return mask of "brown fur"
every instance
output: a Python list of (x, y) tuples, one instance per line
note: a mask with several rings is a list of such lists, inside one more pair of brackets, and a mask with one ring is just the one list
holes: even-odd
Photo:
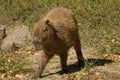
[(45, 52), (41, 54), (46, 56), (41, 57), (42, 62), (41, 60), (40, 66), (43, 66), (42, 67), (42, 68), (40, 67), (40, 70), (38, 74), (40, 74), (36, 77), (40, 77), (43, 71), (45, 66), (50, 59), (51, 58), (56, 54), (59, 56), (60, 56), (61, 63), (62, 69), (62, 71), (66, 73), (67, 71), (67, 56), (68, 56), (67, 52), (69, 48), (73, 46), (75, 48), (78, 60), (78, 64), (81, 66), (84, 66), (84, 60), (81, 50), (80, 42), (78, 32), (78, 27), (77, 22), (75, 18), (72, 13), (68, 10), (64, 8), (63, 8), (59, 7), (61, 8), (56, 8), (50, 11), (46, 16), (46, 17), (36, 23), (33, 30), (34, 31), (33, 38), (33, 43), (35, 46), (37, 50), (43, 49), (42, 50)]

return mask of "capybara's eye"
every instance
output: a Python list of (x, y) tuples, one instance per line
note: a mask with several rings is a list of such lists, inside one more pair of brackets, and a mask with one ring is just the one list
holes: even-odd
[(44, 27), (43, 30), (44, 32), (47, 31), (47, 27)]

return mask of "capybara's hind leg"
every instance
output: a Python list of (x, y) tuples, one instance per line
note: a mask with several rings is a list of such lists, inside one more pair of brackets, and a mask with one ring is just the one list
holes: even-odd
[(78, 65), (81, 67), (84, 67), (85, 65), (85, 63), (83, 55), (81, 49), (81, 44), (79, 38), (80, 37), (78, 37), (75, 42), (74, 49), (75, 49), (78, 61)]
[(62, 70), (60, 73), (61, 74), (67, 74), (69, 72), (67, 68), (67, 58), (68, 56), (67, 51), (66, 53), (62, 53), (65, 55), (60, 55), (61, 66)]

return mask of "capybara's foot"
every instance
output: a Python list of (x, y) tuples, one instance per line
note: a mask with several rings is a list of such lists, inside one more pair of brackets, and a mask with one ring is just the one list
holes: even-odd
[(34, 75), (33, 77), (32, 75), (32, 79), (36, 79), (43, 78), (43, 76), (38, 76)]
[(64, 74), (68, 74), (70, 71), (67, 69), (60, 71), (60, 75)]
[(79, 67), (84, 68), (85, 64), (85, 61), (81, 60), (78, 62), (78, 66), (81, 66)]

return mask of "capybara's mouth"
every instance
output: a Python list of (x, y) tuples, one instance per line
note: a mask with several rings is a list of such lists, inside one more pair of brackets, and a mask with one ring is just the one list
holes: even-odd
[(41, 44), (38, 44), (34, 45), (36, 51), (42, 50), (42, 48)]

